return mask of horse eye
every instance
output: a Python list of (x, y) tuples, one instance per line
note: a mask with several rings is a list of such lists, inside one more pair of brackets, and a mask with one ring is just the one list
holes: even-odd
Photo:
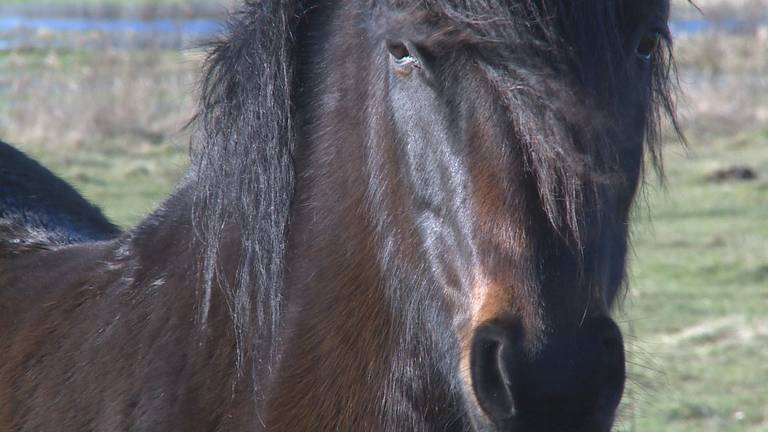
[(413, 64), (417, 64), (418, 62), (415, 57), (411, 55), (409, 50), (405, 44), (401, 42), (387, 42), (387, 48), (390, 54), (393, 58), (396, 64), (400, 66), (404, 65)]
[(642, 37), (640, 41), (636, 50), (637, 55), (646, 60), (649, 60), (657, 49), (660, 43), (662, 37), (659, 32), (651, 32)]

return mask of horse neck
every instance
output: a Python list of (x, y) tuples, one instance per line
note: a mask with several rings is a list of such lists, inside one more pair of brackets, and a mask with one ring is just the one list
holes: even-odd
[[(375, 71), (367, 70), (376, 63), (367, 58), (374, 47), (364, 46), (366, 37), (352, 32), (362, 32), (360, 24), (348, 15), (333, 17), (328, 38), (313, 45), (323, 50), (312, 55), (302, 77), (317, 77), (303, 88), (318, 89), (306, 94), (300, 106), (305, 122), (297, 152), (297, 185), (289, 245), (282, 350), (265, 415), (268, 430), (447, 430), (464, 427), (459, 420), (449, 426), (436, 420), (460, 409), (449, 376), (455, 376), (458, 368), (449, 354), (455, 348), (452, 334), (433, 334), (435, 328), (450, 329), (434, 283), (422, 275), (426, 273), (419, 257), (402, 255), (394, 243), (410, 241), (398, 234), (398, 222), (388, 217), (391, 204), (397, 200), (397, 189), (377, 192), (395, 167), (372, 153), (370, 149), (392, 147), (381, 112), (383, 95)], [(334, 53), (346, 53), (345, 61), (333, 62)]]
[(266, 414), (268, 430), (281, 431), (312, 430), (361, 430), (376, 431), (399, 430), (451, 430), (444, 424), (433, 426), (432, 421), (459, 408), (449, 377), (459, 368), (451, 362), (452, 334), (433, 334), (435, 328), (450, 329), (444, 311), (438, 311), (440, 298), (431, 282), (420, 277), (421, 264), (401, 262), (405, 257), (388, 255), (386, 243), (397, 240), (382, 230), (368, 195), (371, 184), (365, 176), (366, 167), (361, 146), (354, 150), (342, 143), (331, 151), (339, 153), (327, 158), (317, 157), (312, 163), (322, 163), (319, 159), (331, 160), (326, 169), (314, 165), (299, 186), (290, 242), (283, 331), (280, 342), (283, 347), (272, 384)]
[[(0, 272), (4, 308), (0, 324), (5, 332), (1, 350), (3, 380), (17, 383), (0, 385), (0, 397), (4, 404), (0, 429), (71, 430), (250, 430), (244, 426), (255, 424), (249, 386), (234, 387), (234, 362), (232, 328), (226, 309), (219, 301), (214, 301), (204, 329), (196, 318), (198, 307), (194, 270), (196, 262), (188, 200), (179, 192), (141, 225), (115, 240), (32, 252), (5, 259)], [(53, 400), (43, 395), (56, 395)]]

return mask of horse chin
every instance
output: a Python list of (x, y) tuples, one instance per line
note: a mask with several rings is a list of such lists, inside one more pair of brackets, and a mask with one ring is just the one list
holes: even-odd
[(472, 432), (560, 432), (564, 431), (573, 432), (610, 432), (613, 426), (615, 417), (613, 414), (609, 416), (597, 416), (591, 419), (584, 421), (561, 421), (549, 419), (531, 418), (513, 418), (508, 420), (497, 422), (492, 421), (482, 413), (478, 412), (473, 412), (470, 416), (472, 428)]
[(470, 410), (469, 417), (473, 432), (560, 432), (564, 431), (573, 432), (611, 432), (615, 419), (615, 411), (608, 415), (599, 415), (586, 419), (560, 419), (555, 415), (551, 418), (530, 417), (526, 418), (522, 416), (494, 422), (479, 409)]

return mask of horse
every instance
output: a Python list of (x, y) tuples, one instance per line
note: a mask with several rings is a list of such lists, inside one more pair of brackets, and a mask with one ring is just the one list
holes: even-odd
[(355, 0), (249, 0), (230, 16), (222, 38), (212, 42), (202, 75), (189, 169), (170, 198), (138, 225), (113, 239), (0, 255), (0, 429), (17, 431), (68, 430), (301, 431), (471, 431), (604, 432), (612, 429), (626, 380), (623, 335), (610, 314), (624, 293), (630, 212), (645, 171), (654, 166), (660, 173), (659, 124), (667, 117), (675, 126), (675, 85), (667, 0)]
[(100, 210), (85, 199), (71, 186), (41, 165), (10, 145), (0, 141), (0, 231), (5, 231), (0, 236), (3, 242), (16, 244), (16, 249), (42, 247), (53, 245), (64, 246), (78, 243), (109, 240), (119, 235), (119, 229), (106, 218)]

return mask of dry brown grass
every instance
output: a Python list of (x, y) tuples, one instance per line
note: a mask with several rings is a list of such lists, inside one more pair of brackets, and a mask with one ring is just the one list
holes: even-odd
[[(8, 101), (0, 115), (0, 138), (33, 146), (52, 145), (74, 148), (89, 144), (99, 145), (115, 138), (155, 145), (177, 136), (192, 113), (195, 83), (199, 70), (199, 56), (162, 49), (120, 50), (109, 48), (106, 41), (101, 49), (74, 51), (23, 51), (0, 55), (0, 100)], [(756, 26), (738, 33), (712, 31), (678, 38), (676, 46), (684, 97), (680, 105), (685, 128), (692, 134), (729, 134), (761, 124), (768, 124), (768, 26)], [(768, 0), (746, 0), (760, 3)]]
[(677, 42), (677, 59), (681, 74), (681, 85), (684, 96), (680, 107), (685, 127), (692, 136), (729, 135), (742, 131), (768, 126), (768, 26), (757, 26), (738, 33), (711, 31), (681, 38)]
[(141, 144), (158, 145), (179, 134), (192, 113), (195, 83), (199, 67), (199, 61), (175, 52), (156, 50), (109, 50), (83, 52), (59, 51), (11, 53), (4, 58), (3, 79), (7, 87), (4, 96), (7, 103), (0, 119), (0, 132), (5, 139), (31, 146), (52, 146), (73, 148), (104, 143), (118, 138)]

